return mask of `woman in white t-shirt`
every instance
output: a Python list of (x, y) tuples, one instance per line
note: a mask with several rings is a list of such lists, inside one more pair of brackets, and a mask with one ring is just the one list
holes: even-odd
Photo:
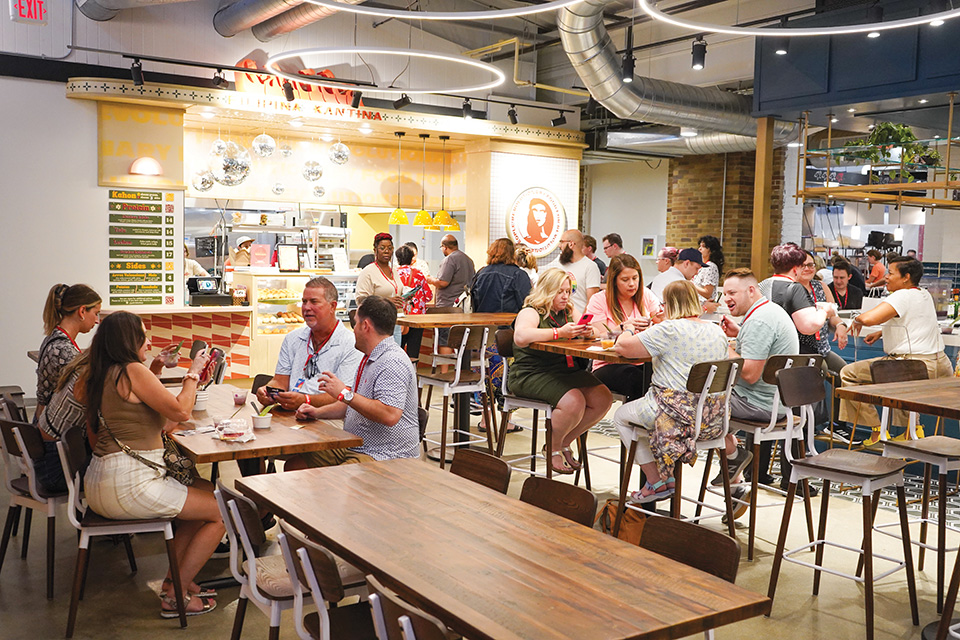
[[(872, 344), (882, 337), (885, 357), (917, 359), (926, 363), (929, 379), (951, 376), (953, 371), (950, 361), (944, 352), (944, 344), (931, 295), (925, 290), (918, 287), (923, 271), (922, 264), (915, 259), (904, 258), (891, 262), (887, 278), (887, 287), (890, 293), (879, 305), (855, 318), (850, 331), (857, 336), (864, 326), (883, 325), (881, 330), (864, 336), (864, 342)], [(839, 419), (873, 428), (872, 436), (863, 444), (870, 446), (878, 442), (880, 435), (879, 417), (873, 405), (842, 400)], [(864, 360), (847, 365), (841, 371), (843, 386), (871, 383), (870, 364), (873, 360)], [(905, 414), (898, 410), (894, 415), (894, 423), (903, 426)], [(923, 437), (922, 427), (917, 425), (917, 435)]]
[[(698, 247), (704, 264), (692, 280), (698, 294), (701, 303), (713, 301), (719, 285), (720, 274), (724, 265), (724, 257), (719, 239), (713, 236), (707, 235), (700, 237)], [(715, 308), (710, 310), (715, 311)]]

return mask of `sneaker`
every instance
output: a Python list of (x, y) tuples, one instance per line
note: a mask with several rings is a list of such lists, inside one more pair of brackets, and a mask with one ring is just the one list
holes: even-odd
[(834, 430), (832, 440), (846, 445), (858, 446), (862, 442), (853, 436), (852, 436), (848, 427), (836, 427)]
[[(819, 494), (819, 488), (810, 482), (809, 487), (810, 498), (817, 497)], [(803, 489), (802, 484), (798, 484), (796, 490), (796, 494), (799, 498), (803, 496)], [(780, 489), (784, 492), (788, 491), (788, 482), (784, 482), (780, 484)]]
[[(726, 457), (726, 470), (730, 478), (731, 482), (748, 466), (753, 459), (753, 453), (743, 448), (738, 447), (736, 456), (732, 459)], [(710, 483), (714, 486), (719, 486), (723, 484), (722, 470)]]
[[(733, 516), (735, 520), (743, 516), (749, 508), (750, 489), (742, 485), (734, 488), (731, 493)], [(722, 518), (722, 523), (725, 525), (729, 522), (725, 514)]]

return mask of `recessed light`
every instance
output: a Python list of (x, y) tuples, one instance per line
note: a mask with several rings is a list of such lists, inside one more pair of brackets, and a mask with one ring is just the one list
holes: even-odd
[(851, 107), (846, 110), (850, 113), (855, 113), (856, 109)]
[(359, 127), (358, 131), (364, 134), (368, 136), (371, 132), (372, 134), (372, 129), (369, 125), (365, 124)]
[(797, 148), (803, 145), (798, 141), (794, 141), (789, 143), (786, 145), (790, 148)]
[(940, 139), (941, 136), (939, 134), (935, 134), (937, 135), (934, 135), (934, 139)]
[(924, 104), (928, 103), (928, 99), (920, 99), (919, 102), (919, 104)]
[(835, 117), (832, 117), (830, 121), (831, 123), (835, 123), (839, 122), (839, 119)]
[(874, 31), (867, 34), (867, 37), (873, 39), (878, 38), (880, 37), (880, 33), (876, 31)]
[(321, 135), (321, 140), (325, 142), (331, 142), (334, 140), (334, 136), (330, 134), (325, 134)]
[(212, 111), (202, 111), (200, 115), (204, 118), (206, 119), (210, 119), (214, 118), (216, 114)]
[(292, 127), (302, 127), (303, 125), (303, 120), (298, 119), (300, 118), (296, 118), (287, 123), (288, 124)]

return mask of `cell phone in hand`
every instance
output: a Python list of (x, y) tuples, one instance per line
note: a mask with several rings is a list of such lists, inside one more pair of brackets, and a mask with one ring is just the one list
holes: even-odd
[(588, 313), (584, 313), (580, 318), (577, 323), (578, 325), (582, 326), (586, 326), (591, 322), (593, 318), (593, 314)]
[(276, 401), (278, 394), (284, 392), (284, 390), (276, 387), (267, 386), (265, 387), (267, 395), (272, 399), (270, 400)]
[(400, 296), (405, 300), (409, 300), (417, 294), (422, 288), (422, 284), (418, 284), (409, 291), (405, 293)]
[(225, 356), (224, 351), (221, 349), (215, 347), (210, 350), (209, 354), (210, 358), (200, 377), (200, 381), (207, 381), (211, 380), (216, 369), (219, 363), (223, 361)]

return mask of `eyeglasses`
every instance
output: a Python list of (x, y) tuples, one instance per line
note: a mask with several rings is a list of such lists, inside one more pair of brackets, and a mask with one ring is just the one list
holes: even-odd
[(806, 263), (802, 265), (802, 268), (807, 269), (814, 269), (815, 267), (815, 263)]

